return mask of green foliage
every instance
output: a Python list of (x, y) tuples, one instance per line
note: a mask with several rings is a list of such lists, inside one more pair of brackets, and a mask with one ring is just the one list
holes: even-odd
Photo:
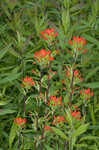
[[(69, 149), (72, 140), (73, 150), (91, 150), (99, 150), (99, 91), (98, 93), (99, 86), (99, 41), (99, 1), (97, 0), (92, 1), (92, 0), (85, 1), (85, 0), (40, 0), (1, 0), (0, 3), (0, 70), (0, 150), (18, 150), (18, 128), (13, 122), (13, 121), (18, 113), (27, 119), (27, 124), (21, 132), (20, 139), (20, 146), (23, 150), (23, 146), (22, 142), (24, 141), (24, 149), (35, 150), (43, 149), (47, 150), (62, 149)], [(79, 69), (83, 79), (83, 83), (75, 82), (72, 104), (78, 106), (80, 110), (82, 119), (79, 121), (74, 119), (71, 114), (68, 105), (71, 91), (70, 82), (66, 76), (66, 66), (70, 66), (73, 65), (74, 69)], [(40, 74), (40, 68), (39, 64), (32, 64), (34, 61), (33, 54), (43, 48), (46, 49), (50, 49), (54, 59), (51, 63), (51, 70), (58, 72), (55, 74), (50, 72), (51, 79), (50, 80), (50, 87), (48, 90), (48, 75), (49, 67), (44, 68), (41, 70), (43, 74)], [(71, 51), (71, 48), (68, 42), (73, 36), (79, 36), (85, 38), (87, 42), (86, 46), (87, 52), (85, 55), (81, 55), (77, 58), (76, 65), (74, 65), (74, 58), (70, 55)], [(57, 42), (50, 46), (40, 37), (40, 32), (47, 28), (54, 28), (58, 33)], [(51, 107), (46, 109), (47, 96), (61, 96), (65, 103), (63, 107), (55, 107), (54, 109)], [(75, 89), (76, 87), (83, 88), (90, 88), (94, 94), (83, 109), (84, 104), (79, 96), (81, 91)], [(28, 90), (21, 88), (22, 80), (26, 76), (31, 77), (36, 84)], [(46, 115), (52, 123), (54, 114), (61, 116), (63, 115), (65, 119), (64, 125), (61, 124), (54, 126), (47, 120)], [(51, 127), (53, 131), (44, 132), (44, 125), (47, 125)], [(40, 79), (41, 77), (41, 92), (39, 84)], [(82, 111), (84, 108), (86, 112), (84, 115)], [(55, 50), (59, 50), (56, 56)], [(61, 80), (65, 80), (62, 85)], [(66, 52), (69, 48), (70, 53)], [(24, 101), (26, 102), (26, 106), (24, 106)]]

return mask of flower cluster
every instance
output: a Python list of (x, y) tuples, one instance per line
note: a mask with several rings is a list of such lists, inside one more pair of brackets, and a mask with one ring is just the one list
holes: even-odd
[[(48, 106), (50, 106), (53, 114), (51, 120), (51, 125), (63, 125), (66, 121), (65, 117), (60, 115), (59, 116), (55, 114), (56, 109), (59, 108), (60, 108), (60, 112), (62, 109), (58, 106), (62, 106), (63, 105), (62, 101), (62, 97), (50, 96), (50, 99), (48, 101)], [(80, 37), (76, 36), (78, 37), (73, 36), (73, 39), (68, 41), (69, 45), (71, 45), (73, 50), (71, 54), (68, 49), (68, 51), (72, 56), (74, 55), (76, 59), (78, 55), (81, 54), (81, 50), (83, 49), (83, 53), (86, 53), (87, 50), (82, 48), (86, 45), (86, 40), (84, 38)], [(48, 50), (42, 49), (36, 52), (35, 52), (33, 57), (35, 61), (41, 65), (41, 67), (44, 66), (49, 63), (49, 62), (54, 60), (54, 53), (51, 53), (51, 51), (47, 49)], [(52, 44), (55, 39), (58, 35), (57, 31), (56, 33), (53, 27), (49, 29), (45, 29), (45, 30), (40, 32), (41, 36), (48, 44)], [(69, 81), (74, 77), (73, 85), (77, 81), (82, 81), (81, 75), (80, 74), (78, 70), (74, 68), (73, 70), (73, 66), (68, 66), (67, 64), (66, 69), (67, 69), (65, 73), (66, 76)], [(80, 120), (81, 118), (81, 114), (77, 106), (75, 106), (71, 108), (71, 106), (69, 106), (70, 108), (70, 113), (72, 117), (75, 120)], [(87, 101), (92, 95), (93, 97), (93, 92), (90, 92), (90, 88), (86, 89), (83, 88), (80, 92), (82, 98), (86, 99)], [(25, 77), (22, 81), (24, 86), (29, 87), (30, 85), (30, 87), (34, 85), (33, 79), (29, 77)], [(26, 124), (26, 119), (18, 118), (17, 117), (14, 121), (16, 124), (22, 127), (24, 127), (25, 122)], [(48, 80), (50, 80), (52, 75), (57, 73), (56, 71), (52, 71), (50, 67), (49, 69)], [(51, 127), (49, 125), (45, 125), (44, 128), (44, 130), (48, 132), (48, 131), (52, 131)], [(33, 70), (31, 71), (35, 74), (37, 73)], [(58, 52), (56, 49), (55, 54), (55, 56)], [(60, 81), (64, 84), (65, 80)], [(41, 92), (40, 95), (41, 97)], [(72, 92), (73, 94), (73, 91)], [(42, 100), (42, 97), (41, 98)], [(48, 120), (49, 122), (49, 119)]]
[(72, 111), (72, 108), (70, 111), (73, 118), (77, 119), (75, 120), (80, 120), (81, 116), (80, 112), (76, 110), (74, 111)]
[(15, 124), (23, 128), (24, 128), (25, 122), (26, 124), (26, 119), (24, 118), (25, 119), (21, 118), (16, 118), (14, 121)]
[(47, 40), (52, 42), (58, 35), (57, 31), (56, 33), (54, 29), (55, 28), (50, 28), (52, 29), (45, 29), (45, 30), (40, 32), (41, 35), (44, 40)]
[(78, 50), (79, 50), (85, 46), (86, 44), (86, 40), (83, 38), (81, 37), (80, 39), (77, 35), (77, 37), (73, 36), (73, 40), (69, 40), (68, 43), (73, 46), (78, 48)]
[[(66, 78), (67, 76), (70, 80), (72, 73), (72, 65), (71, 68), (67, 66), (66, 65), (67, 70), (66, 71)], [(74, 70), (73, 73), (75, 78), (78, 78), (81, 82), (83, 79), (81, 77), (81, 76), (78, 70)]]
[(84, 89), (84, 87), (80, 92), (81, 96), (86, 100), (90, 99), (91, 96), (93, 96), (93, 91), (92, 93), (88, 87), (88, 89)]
[(55, 71), (49, 70), (49, 72), (55, 75), (56, 74), (58, 73)]
[(35, 52), (33, 58), (39, 63), (47, 64), (48, 62), (54, 60), (54, 59), (55, 58), (51, 57), (51, 53), (50, 50), (45, 51), (47, 50), (43, 49), (42, 49), (38, 52)]
[(21, 84), (21, 87), (30, 88), (32, 86), (34, 86), (34, 82), (31, 77), (26, 76), (22, 81), (23, 84)]
[[(73, 40), (69, 40), (68, 43), (70, 45), (73, 47), (74, 53), (76, 53), (76, 56), (78, 52), (78, 54), (82, 53), (85, 54), (87, 51), (87, 49), (83, 49), (83, 52), (82, 49), (86, 44), (86, 40), (84, 38), (80, 37), (80, 39), (77, 35), (77, 37), (73, 36)], [(68, 51), (70, 54), (69, 50)], [(81, 52), (80, 53), (80, 51), (81, 51)]]
[(54, 119), (52, 123), (52, 125), (55, 125), (60, 123), (64, 124), (65, 120), (63, 116), (53, 116), (53, 120)]
[(50, 96), (50, 102), (51, 106), (61, 106), (62, 104), (62, 99), (61, 95), (58, 99), (56, 96)]
[(48, 131), (52, 131), (50, 126), (46, 125), (44, 126), (44, 130), (48, 132)]

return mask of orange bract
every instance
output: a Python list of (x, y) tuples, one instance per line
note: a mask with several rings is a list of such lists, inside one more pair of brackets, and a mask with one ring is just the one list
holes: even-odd
[(16, 118), (14, 121), (15, 124), (22, 127), (23, 128), (26, 122), (26, 121), (25, 117), (24, 119), (20, 118)]
[(51, 29), (45, 29), (45, 30), (40, 32), (40, 34), (41, 34), (43, 39), (46, 40), (52, 40), (59, 35), (58, 34), (56, 31), (54, 34), (54, 28), (49, 28)]
[(84, 87), (80, 92), (81, 96), (85, 98), (87, 101), (92, 95), (93, 97), (93, 91), (92, 93), (88, 87), (88, 89), (84, 89)]
[(60, 123), (64, 124), (65, 120), (63, 116), (53, 116), (53, 120), (54, 119), (52, 123), (52, 125), (55, 125), (56, 123)]
[(26, 86), (34, 86), (34, 82), (31, 77), (26, 76), (22, 81), (23, 83), (23, 87)]
[(82, 47), (86, 45), (86, 40), (83, 38), (81, 37), (80, 39), (77, 35), (77, 37), (73, 36), (73, 40), (70, 40), (68, 41), (69, 45), (73, 45), (75, 42), (77, 46), (78, 45), (81, 44)]
[(74, 111), (71, 110), (70, 112), (71, 112), (72, 117), (76, 119), (76, 120), (80, 120), (81, 116), (80, 112), (76, 110)]
[[(75, 50), (81, 51), (79, 50), (83, 50), (82, 49), (86, 44), (86, 40), (84, 38), (80, 37), (76, 36), (78, 37), (73, 36), (73, 39), (68, 41), (68, 44), (72, 46), (74, 46), (72, 47), (77, 49)], [(85, 48), (82, 53), (83, 54), (85, 54), (87, 51)], [(69, 52), (69, 51), (68, 50), (68, 52)]]
[[(80, 74), (78, 70), (77, 70), (72, 71), (74, 72), (74, 77), (80, 79), (80, 81), (84, 80), (82, 79)], [(66, 74), (67, 77), (70, 78), (72, 70), (72, 66), (70, 67), (66, 66), (67, 69)]]
[(52, 101), (50, 101), (52, 106), (57, 106), (58, 104), (58, 106), (62, 105), (62, 99), (61, 95), (58, 99), (56, 96), (50, 96), (50, 100)]
[(48, 50), (46, 51), (45, 49), (41, 49), (39, 52), (35, 52), (33, 57), (37, 62), (42, 63), (40, 62), (45, 62), (45, 64), (49, 62), (50, 61), (54, 60), (54, 58), (49, 55), (51, 54), (50, 50)]
[(45, 125), (44, 128), (45, 131), (51, 131), (51, 130), (50, 126)]

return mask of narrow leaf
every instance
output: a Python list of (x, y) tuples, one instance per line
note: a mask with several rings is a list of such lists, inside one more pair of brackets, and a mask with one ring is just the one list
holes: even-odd
[(91, 83), (84, 84), (82, 85), (88, 88), (99, 88), (99, 82), (93, 82)]
[(17, 131), (18, 129), (16, 124), (14, 122), (13, 124), (10, 131), (9, 140), (9, 146), (11, 149), (12, 145), (12, 144), (16, 136)]
[(86, 131), (89, 125), (90, 124), (83, 124), (85, 125), (81, 125), (78, 129), (76, 129), (72, 135), (72, 137), (75, 137), (80, 135)]
[(4, 57), (4, 56), (7, 52), (11, 46), (11, 44), (9, 44), (9, 45), (1, 50), (0, 51), (0, 59)]
[(64, 132), (59, 129), (55, 127), (51, 127), (51, 128), (56, 134), (57, 135), (58, 135), (62, 138), (68, 140), (68, 139), (64, 133)]
[(0, 109), (0, 115), (2, 115), (11, 114), (17, 112), (15, 110), (7, 109)]

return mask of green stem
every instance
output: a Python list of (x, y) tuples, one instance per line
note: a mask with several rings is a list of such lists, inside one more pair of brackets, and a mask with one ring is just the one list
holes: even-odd
[(72, 137), (70, 137), (69, 146), (69, 150), (73, 150), (72, 139)]
[(42, 74), (42, 70), (40, 66), (40, 75), (39, 88), (39, 96), (38, 105), (38, 109), (39, 111), (40, 104), (40, 100), (41, 100), (40, 96), (41, 92), (41, 86)]
[(23, 137), (23, 150), (24, 150), (24, 135)]
[(86, 107), (85, 101), (85, 99), (82, 107), (83, 116), (86, 117), (86, 108), (85, 105)]
[(69, 150), (67, 149), (68, 147), (68, 142), (66, 140), (64, 143), (64, 150)]
[(18, 150), (20, 150), (20, 132), (19, 130), (18, 141)]
[(72, 77), (70, 85), (70, 108), (72, 106), (72, 102), (73, 92), (73, 88), (74, 76), (74, 70), (72, 68)]

